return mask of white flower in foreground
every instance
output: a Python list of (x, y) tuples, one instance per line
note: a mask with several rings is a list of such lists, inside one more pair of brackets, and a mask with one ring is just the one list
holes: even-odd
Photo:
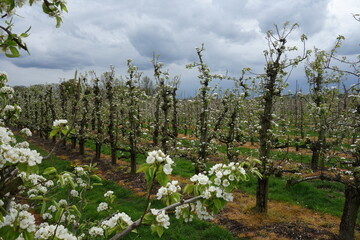
[(118, 213), (114, 215), (114, 216), (107, 220), (104, 220), (101, 224), (101, 225), (104, 229), (113, 228), (118, 224), (119, 224), (119, 219), (122, 222), (126, 223), (127, 225), (128, 226), (132, 224), (133, 224), (133, 222), (129, 216), (126, 213), (122, 212), (123, 213)]
[(212, 220), (214, 218), (213, 214), (208, 212), (205, 206), (204, 207), (200, 201), (197, 201), (196, 204), (196, 213), (199, 219), (204, 220)]
[(65, 199), (61, 199), (61, 201), (60, 199), (58, 203), (60, 207), (64, 207), (68, 205), (67, 201)]
[(44, 213), (42, 216), (42, 217), (44, 220), (48, 219), (52, 219), (52, 215), (49, 213)]
[(32, 131), (31, 133), (30, 129), (26, 128), (22, 128), (24, 129), (20, 130), (20, 134), (21, 133), (29, 137), (33, 136), (32, 135)]
[(163, 168), (164, 173), (168, 175), (171, 174), (173, 169), (172, 168), (170, 164), (165, 164)]
[(107, 191), (104, 195), (104, 197), (109, 197), (113, 195), (114, 193), (114, 192), (110, 190), (111, 191)]
[(197, 182), (201, 185), (205, 185), (211, 183), (211, 182), (207, 176), (201, 173), (200, 173), (196, 175), (195, 175), (190, 178), (191, 181), (196, 183)]
[(55, 206), (54, 205), (50, 205), (52, 206), (49, 206), (48, 210), (52, 212), (55, 212), (57, 210)]
[(163, 210), (151, 209), (151, 213), (155, 216), (156, 216), (156, 220), (157, 224), (165, 228), (166, 229), (168, 229), (170, 225), (169, 217), (166, 213), (165, 215), (165, 210)]
[(108, 204), (105, 202), (101, 202), (97, 208), (98, 213), (99, 212), (104, 211), (108, 209)]
[(160, 150), (153, 150), (155, 151), (148, 152), (148, 156), (146, 160), (146, 161), (148, 164), (152, 164), (156, 162), (160, 163), (165, 161), (168, 164), (172, 165), (174, 163), (169, 156), (167, 156)]
[(53, 126), (56, 127), (61, 125), (65, 125), (69, 122), (65, 119), (58, 119), (60, 120), (56, 120), (53, 122)]
[(79, 197), (79, 192), (78, 191), (73, 189), (73, 190), (70, 191), (70, 195), (73, 197)]
[(92, 227), (91, 229), (90, 227), (89, 234), (94, 237), (97, 236), (103, 236), (104, 234), (104, 230), (102, 228), (98, 227)]
[(169, 196), (179, 191), (181, 191), (181, 187), (178, 185), (178, 181), (174, 180), (172, 181), (167, 183), (166, 187), (160, 187), (156, 195), (158, 200), (162, 199), (165, 196)]
[[(175, 211), (175, 215), (177, 219), (181, 219), (181, 217), (184, 221), (185, 222), (192, 222), (194, 215), (195, 206), (194, 203), (190, 203), (190, 204), (186, 204), (176, 207)], [(191, 209), (189, 209), (189, 205), (190, 205)]]
[(55, 235), (56, 239), (67, 240), (77, 240), (77, 238), (71, 233), (62, 225), (52, 225), (42, 224), (40, 228), (36, 231), (35, 236), (34, 234), (35, 239), (43, 240), (44, 239), (52, 239)]
[(79, 176), (86, 175), (86, 172), (82, 167), (78, 166), (79, 167), (75, 167), (74, 170)]

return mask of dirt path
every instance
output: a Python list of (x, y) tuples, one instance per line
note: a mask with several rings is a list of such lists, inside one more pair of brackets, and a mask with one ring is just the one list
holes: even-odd
[[(234, 192), (234, 201), (229, 203), (223, 211), (217, 215), (213, 222), (229, 230), (233, 235), (243, 239), (264, 240), (276, 239), (280, 240), (297, 239), (301, 240), (327, 239), (332, 240), (338, 239), (337, 235), (340, 219), (331, 215), (318, 213), (300, 206), (288, 204), (283, 202), (269, 201), (269, 211), (267, 215), (257, 214), (251, 210), (255, 205), (255, 197), (251, 195), (238, 191)], [(130, 175), (130, 163), (119, 160), (117, 166), (111, 165), (110, 156), (101, 154), (101, 164), (98, 164), (99, 170), (99, 175), (106, 179), (115, 181), (120, 185), (132, 190), (136, 195), (143, 196), (146, 194), (146, 183), (142, 174)], [(59, 157), (65, 160), (71, 161), (72, 165), (88, 164), (92, 159), (95, 154), (93, 150), (87, 148), (84, 156), (79, 155), (78, 150), (71, 150), (68, 147), (64, 148), (58, 148), (55, 153)], [(42, 148), (48, 151), (52, 148), (53, 144), (37, 137), (32, 137), (29, 142)], [(173, 178), (182, 183), (186, 183), (190, 180), (177, 176)], [(356, 239), (360, 239), (360, 228), (358, 227), (356, 233)]]

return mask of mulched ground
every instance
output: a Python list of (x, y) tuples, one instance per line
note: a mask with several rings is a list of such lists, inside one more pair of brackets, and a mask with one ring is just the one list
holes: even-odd
[[(255, 197), (238, 191), (234, 193), (234, 201), (228, 204), (226, 208), (217, 216), (213, 222), (229, 230), (233, 235), (243, 239), (266, 240), (272, 239), (285, 240), (291, 239), (298, 240), (313, 240), (318, 239), (331, 240), (335, 240), (339, 239), (337, 235), (340, 219), (330, 215), (317, 213), (299, 206), (281, 202), (269, 201), (269, 211), (267, 215), (257, 214), (253, 212), (252, 207), (255, 206)], [(98, 174), (107, 179), (114, 181), (123, 186), (131, 190), (136, 194), (142, 196), (146, 195), (146, 182), (142, 173), (134, 175), (130, 174), (130, 167), (128, 162), (118, 160), (117, 166), (111, 165), (110, 156), (101, 154), (101, 160), (98, 164), (99, 170)], [(88, 164), (93, 160), (95, 153), (92, 149), (86, 149), (84, 156), (80, 155), (77, 149), (70, 149), (70, 146), (60, 146), (53, 153), (62, 159), (72, 162), (73, 165)], [(53, 148), (54, 144), (37, 136), (33, 136), (28, 141), (48, 151)], [(187, 179), (177, 176), (173, 177), (183, 183), (189, 182)], [(358, 227), (356, 233), (357, 239), (360, 239), (360, 232)]]

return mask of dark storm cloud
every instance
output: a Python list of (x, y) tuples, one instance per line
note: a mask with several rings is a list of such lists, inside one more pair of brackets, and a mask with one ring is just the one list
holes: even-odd
[(314, 1), (310, 0), (296, 1), (291, 1), (291, 5), (288, 0), (270, 0), (268, 1), (261, 1), (261, 4), (251, 3), (249, 0), (245, 11), (255, 13), (255, 18), (258, 19), (261, 30), (264, 33), (274, 27), (274, 24), (280, 26), (287, 21), (291, 23), (298, 23), (303, 31), (307, 34), (311, 35), (321, 30), (323, 27), (327, 18), (328, 11), (327, 10), (328, 0), (322, 0)]
[(45, 54), (40, 54), (36, 51), (34, 55), (25, 55), (17, 59), (12, 60), (13, 64), (19, 67), (26, 68), (34, 68), (55, 69), (68, 70), (85, 67), (86, 66), (92, 66), (94, 62), (87, 58), (84, 59), (84, 53), (74, 51), (62, 56), (62, 54), (58, 52), (48, 52)]
[(33, 68), (46, 69), (48, 75), (52, 69), (56, 75), (63, 70), (70, 72), (74, 69), (79, 68), (84, 70), (107, 69), (110, 64), (115, 65), (118, 75), (126, 73), (126, 59), (131, 58), (141, 71), (145, 71), (149, 75), (153, 74), (151, 61), (153, 52), (160, 55), (159, 59), (172, 75), (179, 74), (183, 76), (182, 83), (185, 88), (194, 87), (198, 72), (186, 70), (184, 65), (198, 60), (195, 49), (205, 43), (204, 59), (214, 72), (223, 74), (227, 71), (234, 76), (238, 76), (243, 67), (251, 67), (256, 72), (262, 72), (264, 63), (263, 51), (267, 46), (264, 33), (276, 24), (280, 26), (286, 21), (299, 23), (300, 29), (292, 38), (292, 43), (300, 47), (298, 36), (303, 32), (309, 36), (309, 47), (317, 46), (322, 49), (329, 49), (338, 34), (350, 35), (340, 53), (352, 55), (356, 54), (360, 40), (358, 31), (354, 31), (354, 22), (350, 13), (360, 4), (355, 0), (300, 0), (296, 1), (284, 0), (151, 0), (128, 0), (120, 1), (114, 0), (92, 1), (78, 0), (68, 2), (69, 14), (65, 14), (61, 28), (55, 29), (53, 20), (41, 14), (41, 8), (23, 8), (19, 14), (25, 18), (18, 18), (16, 23), (19, 29), (26, 29), (31, 25), (31, 35), (27, 40), (31, 55), (11, 61), (19, 67), (16, 71)]
[(140, 26), (134, 31), (129, 34), (129, 39), (131, 43), (143, 57), (151, 58), (153, 53), (161, 55), (162, 60), (170, 63), (178, 60), (183, 58), (184, 56), (182, 51), (179, 51), (179, 46), (175, 39), (174, 32), (167, 28), (163, 26), (149, 25)]

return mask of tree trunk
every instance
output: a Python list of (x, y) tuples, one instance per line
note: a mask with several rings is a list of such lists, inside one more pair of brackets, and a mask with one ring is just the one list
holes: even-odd
[(318, 169), (318, 165), (320, 154), (320, 149), (314, 149), (313, 152), (311, 162), (311, 168), (313, 171), (317, 171)]
[(101, 149), (101, 145), (103, 144), (99, 143), (96, 143), (96, 150), (95, 157), (95, 161), (99, 161), (100, 159)]
[(268, 199), (268, 195), (269, 177), (267, 176), (263, 176), (262, 178), (258, 178), (256, 196), (256, 205), (255, 210), (258, 212), (262, 213), (266, 213), (267, 212), (268, 204), (267, 205)]
[(131, 167), (131, 174), (136, 174), (136, 151), (134, 147), (134, 144), (131, 144), (130, 147), (130, 151)]
[(85, 140), (83, 139), (79, 139), (79, 153), (82, 155), (84, 155), (85, 145)]
[(354, 233), (356, 222), (358, 212), (360, 204), (360, 197), (359, 190), (353, 186), (351, 185), (347, 185), (345, 191), (345, 202), (342, 216), (340, 226), (339, 236), (341, 240), (354, 240)]
[(72, 143), (71, 148), (74, 149), (76, 148), (77, 138), (76, 137), (72, 137), (71, 141), (72, 139)]
[(158, 138), (160, 130), (159, 127), (160, 129), (160, 97), (161, 96), (157, 95), (156, 100), (156, 107), (154, 115), (154, 123), (153, 140), (153, 146), (157, 146), (158, 144)]

